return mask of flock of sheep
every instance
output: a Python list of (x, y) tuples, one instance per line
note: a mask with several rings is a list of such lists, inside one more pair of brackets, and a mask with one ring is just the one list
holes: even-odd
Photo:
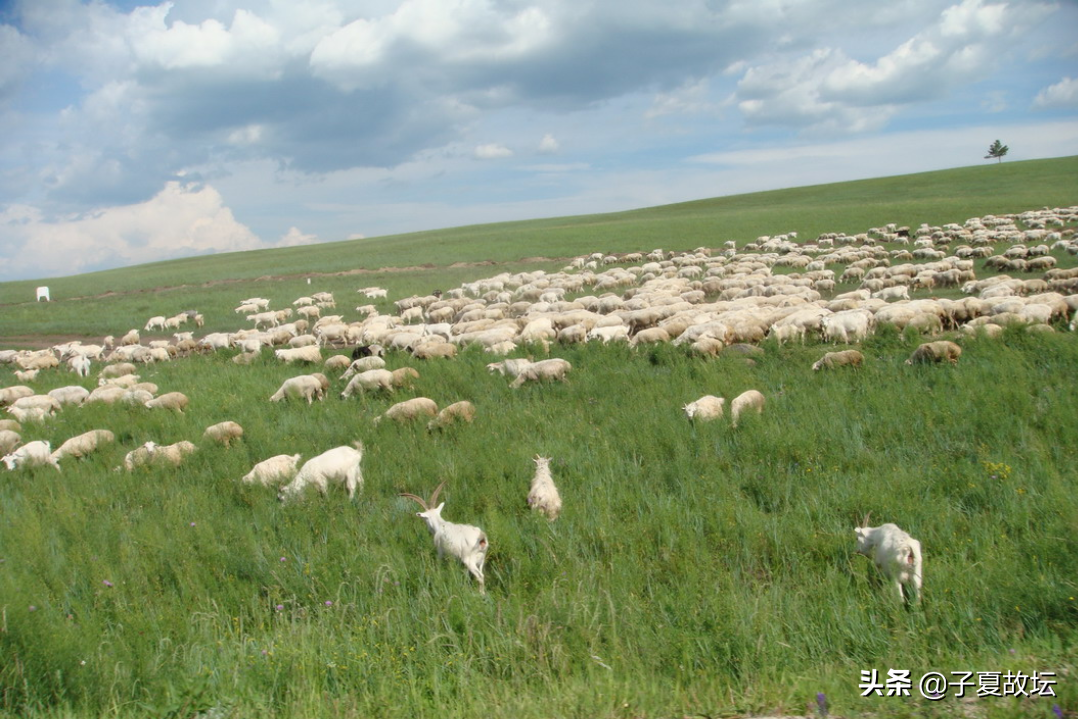
[[(182, 412), (189, 401), (180, 391), (161, 394), (153, 383), (138, 381), (137, 365), (168, 361), (185, 354), (240, 349), (232, 361), (248, 365), (272, 348), (275, 361), (318, 366), (319, 371), (292, 376), (267, 397), (270, 402), (324, 400), (338, 371), (342, 398), (411, 386), (420, 375), (413, 366), (387, 370), (384, 356), (405, 354), (419, 361), (454, 358), (461, 347), (473, 345), (502, 358), (487, 365), (491, 373), (509, 377), (514, 390), (529, 382), (568, 381), (572, 367), (565, 359), (508, 357), (516, 351), (549, 353), (560, 344), (627, 342), (632, 348), (665, 341), (707, 358), (724, 352), (742, 352), (749, 361), (761, 340), (858, 344), (884, 324), (928, 336), (906, 362), (957, 362), (962, 350), (954, 340), (973, 332), (997, 336), (1006, 325), (1020, 324), (1032, 331), (1049, 331), (1069, 321), (1074, 331), (1078, 306), (1078, 269), (1058, 270), (1053, 252), (1077, 253), (1078, 206), (970, 219), (962, 225), (875, 228), (858, 235), (830, 233), (800, 244), (795, 233), (758, 239), (740, 248), (729, 242), (720, 250), (583, 255), (558, 272), (504, 273), (447, 290), (388, 302), (385, 288), (363, 287), (357, 292), (381, 303), (356, 306), (353, 321), (332, 313), (337, 303), (331, 293), (318, 292), (274, 311), (268, 298), (248, 298), (234, 309), (248, 324), (231, 332), (211, 332), (199, 338), (180, 327), (189, 320), (202, 327), (205, 318), (195, 311), (150, 318), (142, 331), (175, 331), (171, 338), (142, 343), (138, 328), (98, 345), (69, 343), (38, 352), (0, 351), (0, 362), (16, 364), (18, 385), (0, 388), (0, 403), (14, 419), (0, 421), (0, 453), (8, 469), (41, 463), (60, 469), (60, 459), (82, 457), (115, 440), (111, 431), (99, 429), (65, 440), (55, 452), (44, 439), (21, 444), (21, 423), (43, 423), (65, 406), (93, 402), (121, 402)], [(362, 484), (363, 444), (330, 449), (300, 465), (300, 454), (274, 456), (258, 463), (241, 481), (278, 487), (281, 500), (297, 499), (309, 485), (325, 493), (330, 483), (342, 484), (351, 498)], [(919, 543), (894, 525), (866, 526), (857, 528), (858, 550), (870, 556), (895, 583), (920, 597), (921, 559)], [(442, 519), (437, 487), (429, 499), (405, 494), (419, 504), (438, 551), (460, 559), (482, 587), (488, 541), (482, 530)], [(417, 397), (393, 405), (373, 421), (426, 419), (431, 431), (474, 420), (477, 408), (466, 399), (441, 408), (429, 397)], [(130, 471), (159, 461), (177, 466), (197, 447), (187, 440), (169, 446), (148, 442), (128, 452), (119, 469)], [(554, 521), (562, 506), (546, 458), (537, 457), (528, 504)], [(94, 361), (106, 363), (92, 392), (78, 384), (38, 394), (26, 384), (64, 364), (81, 378), (89, 376)], [(682, 408), (690, 422), (722, 418), (726, 399), (706, 394)], [(865, 357), (853, 348), (824, 353), (813, 370), (861, 366)], [(763, 412), (765, 396), (750, 389), (729, 402), (733, 426), (745, 411)], [(204, 438), (227, 445), (244, 435), (240, 424), (228, 420), (205, 429)], [(959, 286), (965, 297), (910, 299), (910, 291)], [(996, 274), (979, 280), (974, 260), (1024, 277)], [(836, 284), (852, 284), (857, 288), (835, 295)], [(833, 265), (845, 266), (836, 279)]]

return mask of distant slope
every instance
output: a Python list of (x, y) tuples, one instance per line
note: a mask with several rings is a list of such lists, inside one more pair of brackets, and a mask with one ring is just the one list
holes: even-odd
[[(975, 166), (942, 171), (722, 197), (616, 213), (489, 224), (288, 248), (194, 257), (50, 280), (49, 284), (63, 296), (95, 295), (105, 291), (123, 292), (228, 279), (254, 279), (262, 276), (337, 272), (359, 268), (426, 266), (446, 267), (456, 262), (511, 261), (531, 256), (567, 257), (594, 251), (669, 250), (718, 245), (729, 239), (743, 243), (757, 236), (796, 230), (804, 239), (826, 231), (860, 232), (871, 226), (895, 222), (908, 225), (961, 221), (970, 216), (1078, 203), (1078, 156), (1062, 158)], [(0, 283), (0, 304), (26, 301), (40, 280)]]

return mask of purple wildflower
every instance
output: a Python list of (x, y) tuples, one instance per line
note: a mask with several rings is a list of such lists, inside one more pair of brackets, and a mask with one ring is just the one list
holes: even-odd
[(276, 611), (283, 611), (284, 607), (284, 605), (282, 604), (278, 604), (275, 608)]
[(820, 716), (824, 717), (828, 717), (828, 702), (825, 693), (819, 692), (816, 697), (817, 708)]
[(34, 605), (30, 605), (28, 609), (29, 609), (30, 612), (33, 612), (37, 610), (37, 607)]
[(113, 583), (106, 579), (102, 581), (103, 585), (110, 588), (114, 586)]
[(1053, 704), (1052, 711), (1059, 719), (1063, 719), (1064, 715), (1063, 711), (1058, 704)]
[(330, 600), (326, 600), (325, 602), (325, 606), (329, 607), (333, 605), (333, 602)]
[(286, 557), (282, 556), (279, 561), (282, 562), (282, 563), (287, 561)]

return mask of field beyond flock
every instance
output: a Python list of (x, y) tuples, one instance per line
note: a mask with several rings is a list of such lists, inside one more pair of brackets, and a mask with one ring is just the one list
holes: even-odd
[[(670, 344), (552, 344), (548, 354), (571, 362), (568, 381), (509, 388), (509, 379), (486, 371), (494, 357), (471, 345), (451, 359), (419, 360), (402, 351), (387, 354), (388, 368), (416, 367), (415, 387), (342, 399), (339, 371), (322, 402), (267, 401), (286, 378), (320, 369), (279, 364), (268, 349), (248, 367), (235, 364), (235, 348), (139, 366), (140, 378), (191, 398), (184, 414), (102, 402), (64, 409), (42, 423), (25, 422), (21, 440), (61, 441), (94, 428), (110, 429), (117, 441), (84, 459), (0, 473), (0, 717), (161, 717), (215, 719), (346, 717), (680, 718), (766, 715), (984, 718), (1078, 716), (1078, 335), (1059, 317), (1049, 333), (1008, 325), (998, 337), (945, 331), (964, 350), (957, 366), (904, 364), (923, 336), (884, 324), (859, 345), (762, 341), (754, 364), (729, 349), (709, 358)], [(796, 230), (802, 244), (825, 232), (860, 233), (883, 225), (961, 224), (970, 217), (1078, 205), (1078, 158), (1071, 157), (730, 197), (618, 214), (492, 225), (255, 253), (189, 259), (67, 278), (0, 284), (0, 350), (118, 337), (152, 317), (196, 308), (207, 320), (196, 336), (250, 326), (233, 308), (244, 298), (265, 296), (276, 310), (311, 292), (331, 291), (346, 321), (359, 321), (357, 288), (376, 285), (390, 290), (377, 311), (396, 315), (394, 300), (453, 288), (504, 272), (557, 272), (580, 254), (712, 249)], [(364, 442), (363, 485), (352, 502), (339, 487), (280, 504), (275, 490), (238, 482), (256, 462), (281, 452), (309, 457), (358, 440)], [(855, 553), (854, 527), (868, 511), (874, 524), (893, 521), (922, 542), (925, 598), (919, 607), (902, 606), (870, 560)], [(490, 540), (484, 596), (458, 561), (438, 558), (417, 506), (398, 493), (428, 494), (444, 479), (445, 518), (483, 527)], [(422, 395), (443, 406), (466, 398), (478, 408), (475, 422), (429, 433), (423, 423), (372, 422), (393, 403)], [(691, 424), (681, 407), (707, 393), (730, 399), (751, 388), (768, 398), (763, 414)], [(565, 509), (554, 523), (530, 511), (526, 499), (536, 454), (548, 457)], [(200, 448), (182, 464), (117, 471), (126, 453), (150, 439), (162, 445), (189, 439)], [(978, 697), (978, 673), (1051, 677), (1053, 696)], [(862, 672), (910, 671), (910, 696), (861, 696)], [(917, 681), (928, 672), (974, 672), (964, 699), (952, 685), (938, 702), (921, 696)], [(39, 393), (74, 384), (93, 389), (101, 363), (85, 380), (57, 367), (26, 383)], [(851, 347), (865, 354), (863, 367), (814, 372), (810, 366), (827, 351)], [(241, 423), (245, 437), (227, 450), (201, 437), (205, 427), (225, 419)], [(955, 287), (911, 292), (913, 298), (966, 296)], [(0, 365), (0, 388), (18, 385), (13, 365)], [(50, 284), (53, 303), (31, 302), (36, 284)], [(1076, 256), (1056, 248), (1057, 268), (1078, 267)], [(509, 356), (543, 358), (543, 347), (532, 343)], [(997, 274), (977, 258), (977, 279)], [(859, 286), (841, 282), (825, 298)], [(142, 332), (143, 344), (171, 333)]]

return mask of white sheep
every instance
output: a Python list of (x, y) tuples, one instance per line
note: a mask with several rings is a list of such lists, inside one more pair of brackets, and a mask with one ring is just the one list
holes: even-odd
[(946, 361), (956, 366), (962, 351), (961, 347), (953, 342), (947, 341), (935, 341), (920, 345), (904, 363), (909, 365), (932, 362), (936, 363)]
[(361, 463), (363, 456), (363, 443), (355, 442), (354, 447), (342, 446), (331, 449), (307, 461), (300, 469), (290, 483), (282, 487), (278, 497), (282, 502), (295, 497), (309, 485), (315, 486), (322, 495), (326, 495), (329, 481), (344, 484), (350, 499), (354, 498), (355, 493), (363, 482)]
[(536, 467), (531, 483), (530, 489), (527, 499), (528, 503), (533, 510), (540, 512), (552, 521), (556, 519), (560, 513), (562, 506), (561, 498), (557, 488), (553, 481), (549, 468), (550, 458), (542, 457), (537, 455), (534, 459)]
[(128, 471), (132, 471), (137, 467), (143, 466), (150, 463), (153, 456), (153, 452), (156, 447), (156, 443), (149, 441), (139, 447), (128, 452), (125, 456), (123, 462), (123, 468)]
[(153, 445), (151, 452), (151, 459), (153, 463), (161, 463), (166, 462), (178, 467), (182, 462), (184, 457), (192, 452), (196, 451), (197, 447), (193, 443), (183, 440), (171, 445)]
[(183, 415), (183, 409), (186, 408), (189, 402), (187, 396), (179, 392), (171, 392), (145, 402), (143, 405), (150, 409), (159, 408), (174, 410)]
[(107, 365), (102, 369), (99, 375), (100, 378), (114, 378), (126, 375), (135, 374), (137, 370), (135, 365), (129, 362), (120, 362), (115, 364)]
[(16, 385), (10, 387), (0, 388), (0, 406), (9, 405), (22, 398), (32, 396), (35, 394), (34, 390), (23, 385)]
[(256, 464), (251, 471), (241, 478), (242, 482), (248, 484), (260, 484), (264, 486), (278, 486), (292, 479), (297, 473), (299, 460), (301, 456), (299, 453), (292, 455), (281, 454), (262, 461)]
[(39, 369), (34, 369), (30, 370), (15, 370), (14, 374), (17, 380), (25, 383), (34, 381), (40, 371)]
[(315, 398), (322, 400), (330, 385), (328, 380), (323, 373), (314, 373), (309, 375), (301, 375), (287, 379), (283, 382), (281, 386), (269, 399), (274, 402), (287, 398), (305, 399), (312, 405)]
[(0, 430), (0, 456), (8, 454), (16, 448), (21, 442), (21, 437), (18, 432), (10, 429), (5, 428)]
[(438, 412), (437, 416), (428, 423), (427, 429), (431, 431), (438, 429), (442, 429), (454, 423), (463, 421), (469, 423), (473, 422), (475, 415), (475, 407), (471, 402), (464, 400), (452, 404), (444, 408)]
[(389, 392), (393, 392), (393, 372), (383, 369), (371, 369), (359, 373), (352, 377), (341, 394), (341, 398), (348, 398), (357, 391), (363, 392), (381, 389)]
[(857, 540), (857, 553), (869, 556), (889, 580), (893, 581), (900, 600), (906, 599), (903, 589), (904, 584), (912, 594), (914, 603), (920, 603), (923, 574), (923, 563), (920, 543), (896, 525), (888, 523), (875, 527), (868, 527), (869, 515), (866, 515), (860, 527), (855, 528)]
[(705, 395), (693, 402), (687, 404), (683, 406), (683, 410), (688, 419), (695, 420), (708, 421), (722, 417), (726, 399), (711, 395)]
[(755, 409), (758, 414), (762, 414), (765, 403), (765, 398), (763, 394), (756, 390), (749, 390), (737, 396), (731, 403), (731, 410), (732, 426), (736, 427), (741, 413), (747, 409)]
[(222, 443), (226, 448), (230, 447), (232, 441), (243, 438), (244, 431), (241, 425), (233, 421), (227, 420), (207, 427), (204, 432), (203, 437), (210, 440)]
[(864, 361), (864, 357), (862, 353), (856, 350), (847, 350), (838, 352), (828, 352), (822, 358), (812, 365), (812, 369), (815, 371), (822, 369), (830, 369), (842, 366), (860, 367)]
[(516, 378), (509, 386), (514, 389), (520, 387), (527, 381), (540, 382), (546, 380), (558, 380), (568, 383), (567, 374), (571, 369), (571, 365), (568, 361), (558, 358), (552, 358), (530, 364), (522, 369)]
[(372, 355), (358, 358), (353, 361), (342, 376), (342, 379), (347, 380), (357, 373), (373, 369), (384, 369), (386, 365), (385, 361), (382, 357)]
[(440, 517), (445, 502), (435, 505), (438, 495), (445, 484), (444, 480), (434, 491), (428, 501), (413, 494), (403, 493), (399, 496), (411, 499), (420, 504), (424, 511), (416, 513), (427, 523), (440, 559), (448, 554), (462, 562), (479, 584), (480, 593), (485, 593), (485, 583), (483, 569), (489, 545), (486, 534), (478, 527), (450, 522)]
[(437, 404), (431, 399), (424, 397), (417, 397), (393, 405), (380, 416), (373, 419), (374, 424), (378, 424), (384, 419), (391, 419), (399, 423), (413, 420), (422, 416), (435, 417), (438, 412)]
[(116, 441), (113, 432), (103, 429), (95, 429), (68, 439), (56, 450), (52, 452), (53, 459), (59, 460), (68, 456), (80, 458), (95, 451), (102, 445)]
[(500, 362), (486, 364), (487, 370), (491, 373), (497, 373), (504, 376), (508, 376), (515, 379), (524, 368), (532, 364), (532, 360), (525, 358), (517, 358), (513, 359), (507, 359)]
[(313, 363), (320, 363), (322, 360), (321, 349), (316, 345), (287, 349), (277, 349), (274, 353), (277, 359), (286, 363), (298, 362)]
[(21, 408), (12, 406), (7, 408), (8, 413), (16, 420), (21, 423), (32, 422), (41, 422), (54, 416), (51, 410), (44, 408), (37, 407), (29, 408)]
[(22, 466), (50, 465), (60, 472), (59, 465), (51, 452), (51, 446), (49, 441), (31, 441), (1, 458), (8, 470), (14, 470)]

